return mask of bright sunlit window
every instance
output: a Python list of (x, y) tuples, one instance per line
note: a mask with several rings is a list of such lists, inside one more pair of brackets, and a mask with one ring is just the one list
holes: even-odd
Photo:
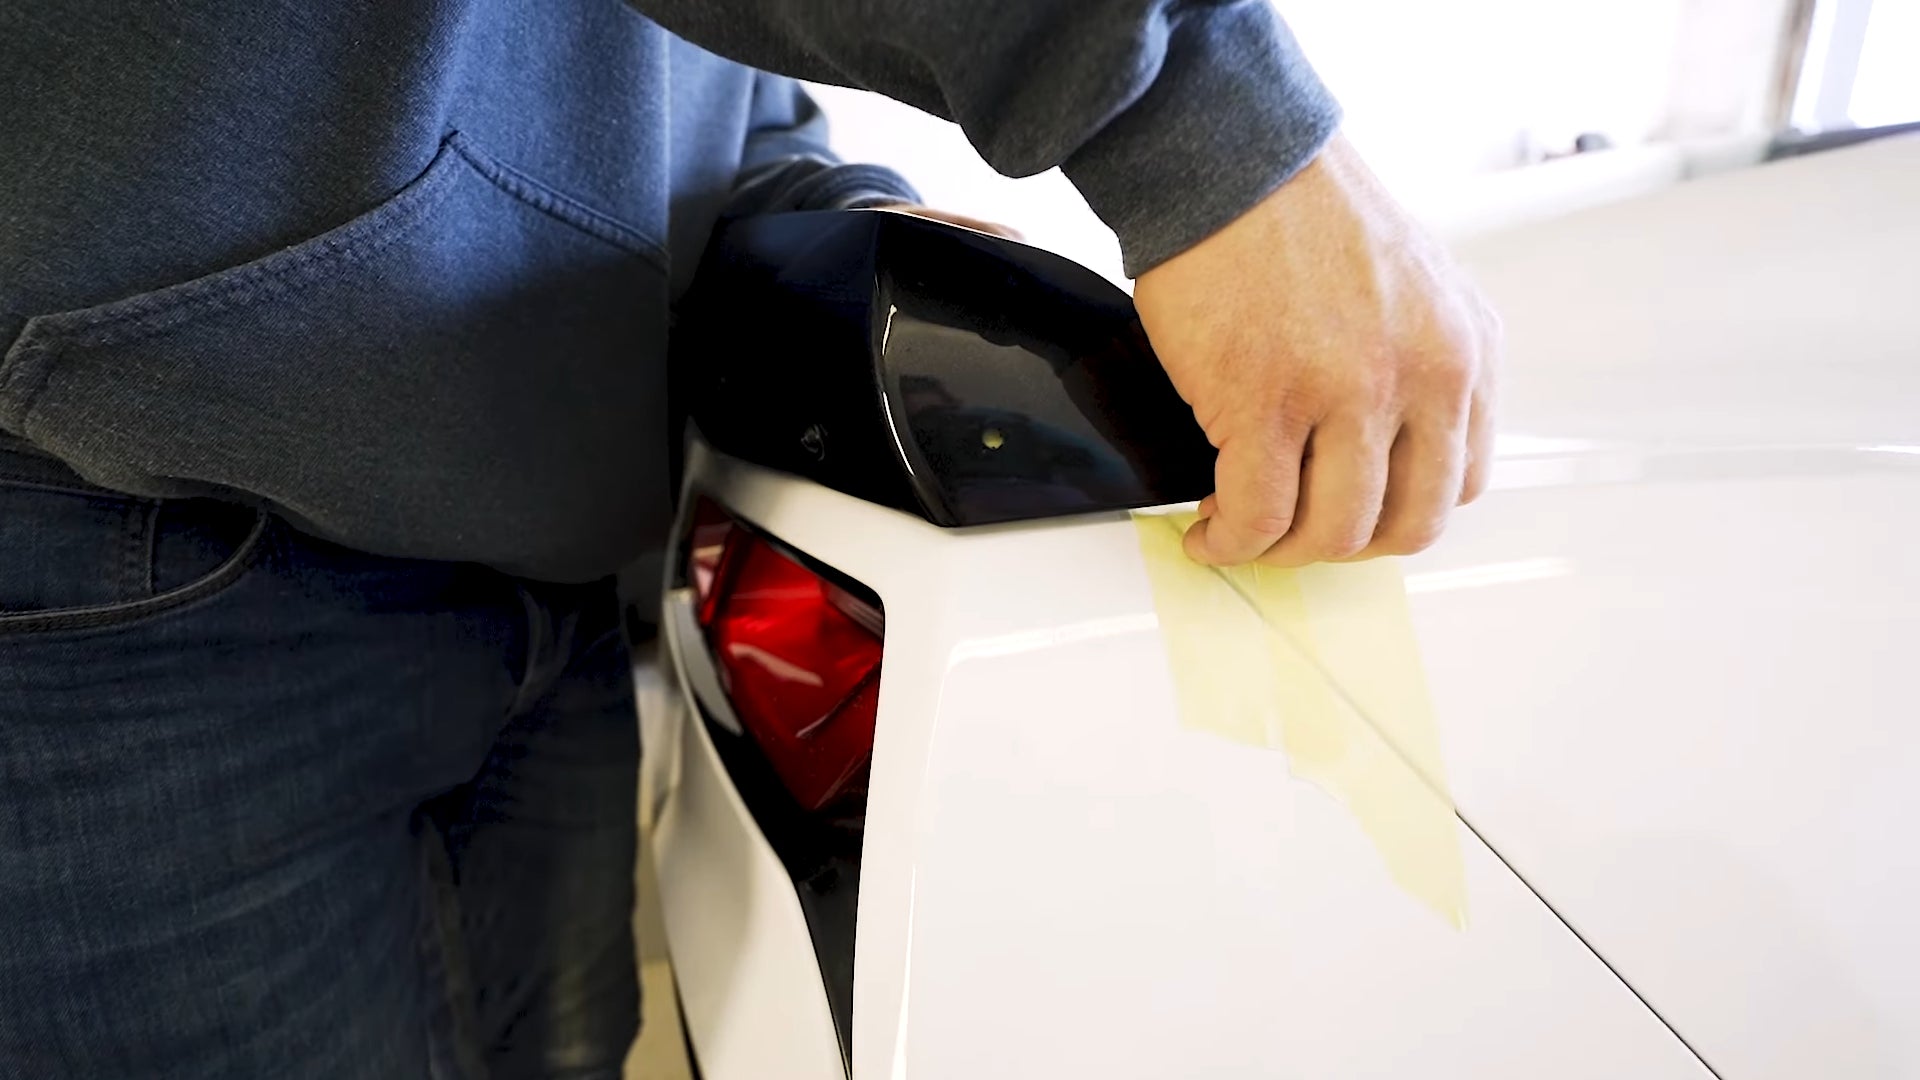
[(1920, 0), (1873, 0), (1848, 109), (1848, 119), (1862, 127), (1920, 121)]

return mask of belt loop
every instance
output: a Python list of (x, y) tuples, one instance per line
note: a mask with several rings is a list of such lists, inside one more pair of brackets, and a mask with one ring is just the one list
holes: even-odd
[(544, 689), (546, 678), (544, 656), (551, 644), (550, 617), (546, 607), (533, 593), (526, 582), (515, 582), (515, 589), (522, 603), (525, 620), (525, 645), (523, 663), (519, 684), (509, 710), (508, 717), (516, 717), (537, 697), (536, 688)]

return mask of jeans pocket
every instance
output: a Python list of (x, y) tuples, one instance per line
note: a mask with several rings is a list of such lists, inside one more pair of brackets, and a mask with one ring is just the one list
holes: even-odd
[(118, 626), (144, 619), (212, 595), (237, 581), (248, 568), (266, 532), (269, 518), (253, 509), (212, 500), (151, 500), (119, 495), (86, 485), (42, 477), (20, 478), (0, 460), (0, 635)]

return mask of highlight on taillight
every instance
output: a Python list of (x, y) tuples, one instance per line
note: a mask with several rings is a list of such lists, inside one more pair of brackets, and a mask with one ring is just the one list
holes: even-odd
[(698, 618), (733, 710), (794, 799), (806, 810), (819, 810), (864, 787), (873, 745), (884, 628), (880, 607), (807, 567), (772, 542), (733, 521), (709, 502), (696, 505), (686, 553), (686, 577), (694, 592)]

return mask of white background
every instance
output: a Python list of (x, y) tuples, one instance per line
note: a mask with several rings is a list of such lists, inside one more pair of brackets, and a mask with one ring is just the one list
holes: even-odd
[[(1400, 196), (1418, 209), (1469, 179), (1569, 149), (1575, 134), (1601, 131), (1622, 147), (1668, 138), (1711, 138), (1762, 127), (1786, 0), (1283, 0), (1278, 6), (1347, 110), (1347, 132)], [(1014, 225), (1035, 241), (1118, 277), (1120, 260), (1112, 238), (1058, 172), (1020, 181), (998, 176), (976, 157), (957, 128), (897, 103), (853, 90), (815, 87), (834, 122), (836, 145), (847, 159), (889, 163), (908, 175), (932, 204)]]

